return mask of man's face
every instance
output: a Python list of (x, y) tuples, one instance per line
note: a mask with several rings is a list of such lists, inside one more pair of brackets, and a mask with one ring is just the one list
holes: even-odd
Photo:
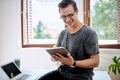
[(60, 16), (63, 21), (64, 21), (67, 26), (72, 27), (75, 25), (76, 21), (78, 18), (77, 17), (78, 13), (79, 12), (74, 10), (72, 5), (70, 5), (65, 8), (60, 8)]

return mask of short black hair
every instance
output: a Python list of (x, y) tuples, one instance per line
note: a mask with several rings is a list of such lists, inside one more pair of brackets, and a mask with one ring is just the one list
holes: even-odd
[(73, 0), (62, 0), (58, 5), (58, 6), (60, 12), (60, 8), (65, 8), (69, 5), (72, 5), (74, 10), (76, 11), (78, 9), (75, 1)]

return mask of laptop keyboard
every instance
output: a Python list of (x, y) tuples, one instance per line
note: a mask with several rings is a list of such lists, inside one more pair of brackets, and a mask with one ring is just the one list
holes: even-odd
[(23, 80), (27, 79), (30, 75), (26, 74), (23, 75), (19, 78), (15, 80)]

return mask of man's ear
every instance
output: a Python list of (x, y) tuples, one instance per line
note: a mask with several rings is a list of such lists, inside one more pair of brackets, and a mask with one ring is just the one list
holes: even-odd
[(76, 13), (78, 15), (79, 10), (77, 8)]

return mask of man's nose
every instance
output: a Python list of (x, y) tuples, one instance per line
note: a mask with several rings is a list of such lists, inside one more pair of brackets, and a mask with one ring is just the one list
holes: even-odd
[(69, 22), (71, 20), (70, 17), (66, 17), (65, 22)]

